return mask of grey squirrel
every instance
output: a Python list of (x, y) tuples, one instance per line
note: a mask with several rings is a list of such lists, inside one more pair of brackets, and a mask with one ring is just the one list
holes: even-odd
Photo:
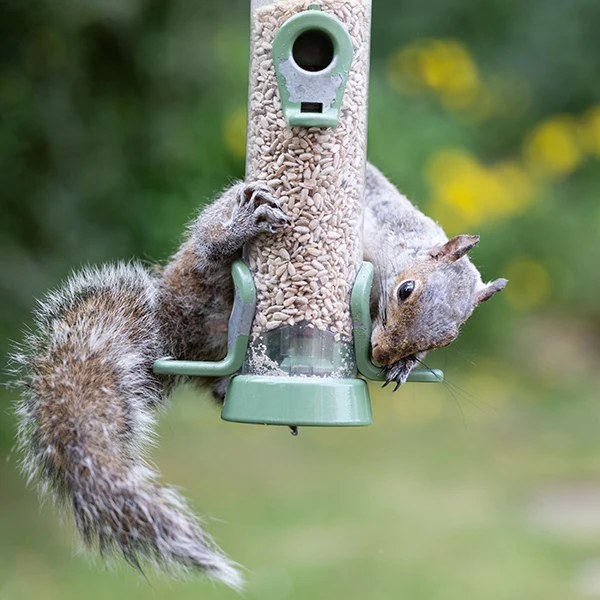
[[(241, 182), (226, 190), (191, 223), (185, 242), (160, 273), (151, 273), (138, 264), (120, 264), (86, 269), (71, 276), (61, 287), (40, 301), (35, 315), (36, 327), (12, 356), (22, 392), (16, 408), (19, 423), (18, 442), (23, 455), (22, 468), (29, 479), (39, 481), (42, 493), (49, 493), (73, 510), (76, 524), (86, 546), (98, 549), (103, 556), (115, 550), (139, 570), (145, 562), (171, 573), (200, 571), (237, 589), (244, 583), (237, 568), (206, 534), (178, 492), (157, 482), (157, 474), (143, 459), (152, 436), (155, 417), (178, 381), (152, 372), (152, 363), (165, 355), (184, 360), (220, 360), (227, 352), (227, 324), (233, 300), (230, 264), (241, 255), (242, 246), (257, 235), (284, 227), (288, 220), (268, 186)], [(374, 318), (373, 355), (387, 370), (388, 380), (401, 385), (425, 351), (451, 343), (475, 306), (503, 288), (507, 280), (499, 279), (485, 286), (466, 254), (478, 241), (478, 236), (458, 236), (448, 240), (440, 227), (416, 209), (374, 166), (366, 167), (365, 258), (375, 265), (375, 282), (371, 304)], [(212, 388), (213, 396), (223, 399), (226, 380), (195, 379), (199, 385)]]
[(364, 258), (374, 263), (375, 273), (371, 305), (373, 319), (372, 352), (374, 359), (386, 367), (386, 384), (395, 381), (397, 387), (405, 382), (412, 369), (424, 356), (427, 351), (449, 345), (458, 337), (460, 328), (477, 306), (505, 287), (508, 280), (501, 278), (484, 285), (477, 269), (466, 255), (479, 241), (479, 235), (458, 235), (449, 240), (440, 226), (421, 212), (404, 196), (373, 166), (367, 167), (365, 213)]

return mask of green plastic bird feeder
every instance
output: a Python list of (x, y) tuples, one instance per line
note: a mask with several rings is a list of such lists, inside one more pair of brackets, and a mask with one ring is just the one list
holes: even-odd
[[(185, 375), (231, 376), (221, 417), (227, 421), (295, 426), (363, 426), (373, 422), (366, 379), (384, 380), (384, 371), (370, 360), (371, 319), (369, 311), (373, 266), (362, 261), (362, 231), (365, 178), (371, 0), (323, 0), (317, 4), (307, 4), (305, 0), (252, 0), (246, 180), (266, 182), (273, 190), (291, 224), (274, 234), (260, 236), (244, 249), (244, 260), (234, 263), (235, 302), (229, 323), (229, 351), (225, 359), (216, 363), (164, 360), (155, 362), (155, 372)], [(438, 371), (412, 371), (408, 381), (442, 381), (443, 375)]]

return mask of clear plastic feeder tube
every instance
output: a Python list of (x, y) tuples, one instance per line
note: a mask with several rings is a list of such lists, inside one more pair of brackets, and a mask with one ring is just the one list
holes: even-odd
[[(355, 377), (356, 371), (352, 343), (352, 321), (350, 311), (350, 296), (355, 277), (362, 260), (362, 226), (365, 179), (371, 0), (252, 0), (246, 180), (267, 182), (273, 189), (290, 221), (290, 225), (274, 235), (262, 235), (245, 249), (245, 259), (253, 273), (258, 299), (244, 374), (300, 376)], [(337, 127), (289, 126), (284, 117), (272, 54), (273, 39), (281, 26), (299, 12), (316, 9), (335, 16), (351, 36), (353, 55)], [(309, 31), (294, 48), (293, 59), (303, 68), (326, 75), (329, 64), (335, 61), (335, 40), (329, 42), (322, 31)]]

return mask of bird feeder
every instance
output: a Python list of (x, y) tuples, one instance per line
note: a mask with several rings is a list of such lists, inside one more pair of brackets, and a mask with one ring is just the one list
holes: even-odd
[[(234, 263), (235, 301), (229, 324), (229, 351), (225, 360), (214, 363), (164, 360), (155, 362), (155, 372), (185, 375), (234, 375), (229, 383), (221, 418), (230, 421), (281, 425), (344, 426), (369, 425), (372, 419), (368, 387), (363, 377), (384, 380), (384, 371), (370, 361), (371, 320), (368, 306), (374, 268), (362, 260), (363, 205), (365, 182), (371, 0), (321, 0), (318, 4), (299, 0), (252, 0), (246, 175), (246, 180), (269, 184), (291, 222), (275, 234), (259, 236), (244, 249), (244, 260)], [(440, 381), (441, 372), (412, 372), (410, 381)]]

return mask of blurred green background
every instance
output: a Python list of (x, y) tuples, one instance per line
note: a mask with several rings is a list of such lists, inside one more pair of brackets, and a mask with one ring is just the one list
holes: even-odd
[[(600, 168), (600, 3), (596, 0), (428, 0), (374, 0), (369, 157), (411, 198), (452, 233), (480, 233), (483, 239), (473, 255), (485, 278), (508, 277), (509, 288), (476, 312), (453, 347), (431, 354), (427, 364), (445, 369), (449, 385), (407, 385), (396, 394), (373, 387), (374, 427), (358, 430), (302, 430), (296, 439), (283, 429), (224, 424), (207, 399), (185, 390), (176, 396), (160, 427), (161, 445), (152, 456), (168, 481), (182, 486), (220, 544), (249, 571), (246, 598), (266, 600), (318, 598), (555, 599), (600, 597), (600, 303)], [(4, 366), (10, 340), (19, 340), (37, 298), (81, 264), (136, 257), (163, 262), (176, 247), (187, 219), (222, 187), (243, 174), (249, 2), (240, 0), (1, 0), (0, 5), (0, 235), (0, 357)], [(14, 391), (0, 391), (0, 600), (106, 598), (236, 598), (236, 593), (206, 582), (177, 583), (150, 574), (150, 583), (126, 569), (111, 571), (76, 554), (71, 521), (60, 524), (52, 505), (38, 509), (38, 499), (18, 473), (11, 408)]]

